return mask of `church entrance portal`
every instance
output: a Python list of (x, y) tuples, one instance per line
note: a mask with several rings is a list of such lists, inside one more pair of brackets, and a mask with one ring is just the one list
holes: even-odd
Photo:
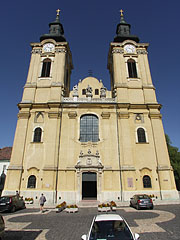
[(83, 200), (88, 199), (97, 199), (97, 174), (95, 173), (90, 172), (86, 172), (82, 174), (82, 198)]

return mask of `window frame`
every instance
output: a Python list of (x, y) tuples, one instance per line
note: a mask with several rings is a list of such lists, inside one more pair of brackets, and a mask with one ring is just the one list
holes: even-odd
[(128, 76), (130, 78), (138, 78), (137, 66), (136, 62), (133, 58), (129, 58), (127, 61)]
[(95, 95), (99, 95), (99, 89), (95, 89)]
[[(79, 125), (80, 126), (79, 131), (79, 141), (82, 142), (91, 142), (95, 143), (100, 141), (99, 136), (99, 117), (97, 115), (89, 113), (90, 114), (84, 114), (80, 116), (80, 120)], [(84, 125), (84, 130), (83, 128)]]
[[(146, 129), (144, 127), (140, 126), (138, 126), (135, 131), (136, 143), (141, 144), (149, 143)], [(143, 141), (139, 141), (138, 133), (138, 129), (139, 129), (142, 128), (144, 130), (145, 138), (146, 141), (145, 142)]]
[[(151, 177), (148, 175), (144, 175), (142, 179), (143, 181), (143, 188), (152, 188), (152, 184)], [(145, 179), (145, 178), (149, 180), (148, 181), (146, 180)]]
[(86, 89), (82, 89), (82, 94), (83, 96), (86, 95)]
[(45, 58), (42, 63), (41, 74), (41, 78), (49, 78), (50, 76), (52, 64), (52, 60), (49, 58)]
[[(42, 142), (43, 130), (40, 126), (38, 126), (34, 128), (33, 133), (33, 137), (32, 142), (35, 143), (41, 143)], [(35, 137), (37, 138), (38, 137), (34, 135), (36, 134), (36, 130), (38, 129), (41, 129), (40, 141), (36, 141), (38, 140), (35, 141)]]
[[(28, 177), (28, 181), (27, 181), (27, 188), (34, 189), (36, 188), (37, 179), (36, 176), (32, 174), (32, 175), (31, 175)], [(33, 181), (30, 178), (34, 177)], [(34, 180), (36, 181), (34, 182)], [(33, 184), (31, 182), (33, 182)], [(31, 183), (31, 186), (30, 183)], [(31, 181), (31, 182), (30, 181)]]

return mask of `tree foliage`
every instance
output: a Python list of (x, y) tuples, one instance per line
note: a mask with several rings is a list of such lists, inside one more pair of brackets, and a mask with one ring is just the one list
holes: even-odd
[(177, 189), (180, 190), (180, 153), (178, 148), (171, 145), (172, 144), (170, 139), (168, 135), (166, 133), (166, 141), (168, 149), (170, 160), (172, 166), (174, 171), (175, 181), (176, 181)]

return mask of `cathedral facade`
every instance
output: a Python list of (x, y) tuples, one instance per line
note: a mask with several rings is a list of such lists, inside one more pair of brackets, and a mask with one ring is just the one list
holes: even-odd
[(111, 84), (111, 91), (105, 88), (102, 81), (90, 76), (80, 81), (70, 91), (70, 75), (73, 68), (71, 51), (64, 35), (63, 27), (59, 19), (59, 12), (57, 12), (56, 21), (49, 23), (50, 33), (42, 35), (39, 42), (31, 43), (32, 53), (27, 80), (24, 89), (22, 100), (18, 105), (19, 109), (18, 118), (11, 159), (5, 184), (4, 195), (13, 194), (18, 190), (22, 196), (38, 199), (41, 193), (45, 195), (49, 203), (55, 203), (61, 201), (65, 201), (69, 203), (76, 203), (88, 199), (95, 199), (101, 202), (110, 201), (129, 201), (130, 197), (137, 193), (145, 193), (157, 196), (158, 199), (178, 199), (178, 194), (175, 184), (173, 170), (170, 164), (162, 122), (162, 117), (160, 113), (161, 105), (157, 102), (155, 90), (152, 82), (147, 53), (148, 43), (139, 43), (139, 37), (130, 34), (130, 24), (126, 23), (122, 12), (120, 22), (117, 26), (116, 36), (110, 46), (108, 57), (108, 66)]

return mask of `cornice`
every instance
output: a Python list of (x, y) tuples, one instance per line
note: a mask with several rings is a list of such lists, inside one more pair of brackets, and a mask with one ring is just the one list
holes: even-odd
[(122, 171), (136, 171), (135, 167), (131, 166), (121, 166), (120, 169)]
[(41, 170), (46, 171), (57, 171), (58, 168), (53, 166), (43, 166), (45, 167)]
[(164, 165), (159, 165), (157, 168), (158, 171), (170, 171), (171, 169), (171, 167)]
[(128, 119), (129, 117), (129, 112), (127, 111), (122, 111), (118, 112), (118, 118), (121, 119)]
[(161, 119), (162, 117), (163, 116), (159, 113), (149, 113), (149, 117), (152, 119)]
[(148, 104), (147, 105), (147, 106), (149, 110), (152, 109), (156, 109), (160, 110), (162, 107), (162, 105), (160, 104), (155, 104), (151, 103), (153, 104), (150, 103)]
[(53, 111), (55, 112), (52, 111), (48, 113), (48, 117), (51, 119), (59, 119), (61, 117), (62, 113), (61, 112), (57, 112)]
[(18, 115), (18, 119), (29, 119), (30, 115), (30, 113), (28, 112), (19, 112)]
[(9, 171), (10, 170), (23, 170), (23, 167), (20, 165), (9, 165), (7, 170)]

